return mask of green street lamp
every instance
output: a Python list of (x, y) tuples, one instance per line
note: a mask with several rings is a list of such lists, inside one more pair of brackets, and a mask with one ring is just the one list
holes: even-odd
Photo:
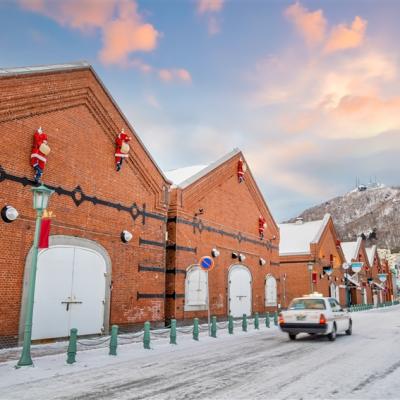
[(23, 346), (23, 347), (20, 359), (17, 364), (17, 367), (33, 365), (30, 349), (31, 351), (32, 322), (36, 277), (39, 239), (43, 212), (47, 207), (51, 195), (54, 191), (43, 185), (40, 186), (32, 188), (33, 196), (33, 207), (36, 211), (36, 222), (32, 258), (31, 270), (29, 280), (28, 296), (26, 312)]

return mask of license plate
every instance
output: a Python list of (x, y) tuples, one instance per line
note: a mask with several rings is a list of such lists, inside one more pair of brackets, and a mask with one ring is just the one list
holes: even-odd
[(296, 318), (298, 321), (302, 321), (306, 319), (306, 316), (304, 315), (297, 315)]

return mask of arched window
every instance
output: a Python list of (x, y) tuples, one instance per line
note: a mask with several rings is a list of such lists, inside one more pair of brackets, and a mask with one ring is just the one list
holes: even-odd
[(338, 300), (336, 296), (337, 294), (336, 290), (336, 286), (335, 283), (331, 283), (330, 286), (330, 297), (335, 298)]
[(277, 304), (277, 285), (276, 280), (272, 275), (268, 275), (266, 278), (265, 285), (265, 306), (269, 307), (278, 305)]
[(207, 310), (207, 296), (208, 292), (207, 288), (208, 284), (207, 279), (207, 273), (201, 269), (197, 264), (188, 268), (185, 283), (185, 311)]

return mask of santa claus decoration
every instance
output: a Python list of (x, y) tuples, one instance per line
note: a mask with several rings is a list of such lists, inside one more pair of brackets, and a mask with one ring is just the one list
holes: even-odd
[(239, 162), (238, 160), (237, 170), (238, 182), (241, 183), (245, 180), (245, 178), (244, 176), (247, 169), (247, 165), (246, 164), (240, 156)]
[(261, 240), (264, 238), (264, 232), (267, 226), (265, 218), (261, 215), (259, 217), (259, 236)]
[(31, 154), (31, 164), (35, 171), (34, 181), (37, 184), (41, 183), (41, 180), (44, 169), (47, 162), (47, 157), (50, 152), (50, 148), (47, 141), (47, 135), (43, 131), (40, 126), (34, 134), (33, 142), (33, 146)]
[(130, 147), (128, 143), (131, 139), (125, 132), (123, 128), (122, 128), (116, 139), (116, 148), (115, 155), (116, 171), (120, 171), (124, 158), (127, 158), (129, 153)]

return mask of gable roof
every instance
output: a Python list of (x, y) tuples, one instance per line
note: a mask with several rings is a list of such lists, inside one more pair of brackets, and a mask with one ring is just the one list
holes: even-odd
[[(195, 186), (194, 184), (209, 174), (213, 172), (235, 157), (240, 155), (246, 163), (245, 158), (241, 150), (235, 147), (233, 150), (212, 163), (205, 165), (198, 165), (167, 171), (164, 173), (173, 183), (172, 188), (177, 189), (188, 192)], [(276, 230), (279, 228), (266, 202), (264, 197), (255, 180), (251, 172), (250, 168), (247, 168), (246, 174), (250, 177), (244, 181), (252, 195), (257, 199), (258, 205), (262, 210), (264, 208), (269, 218)], [(204, 182), (208, 180), (205, 178)]]
[(377, 252), (377, 246), (375, 245), (371, 246), (373, 247), (366, 248), (367, 257), (369, 262), (370, 266), (373, 266), (375, 255)]
[(349, 242), (341, 242), (341, 247), (347, 263), (351, 263), (353, 259), (357, 260), (359, 251), (361, 245), (362, 239), (361, 237), (358, 237), (357, 241)]
[(198, 165), (185, 167), (168, 171), (165, 172), (166, 177), (173, 182), (173, 187), (178, 187), (184, 189), (203, 177), (230, 159), (241, 152), (236, 148), (217, 160), (207, 165)]
[(133, 127), (120, 108), (108, 90), (91, 65), (85, 61), (79, 61), (70, 63), (42, 65), (7, 68), (0, 68), (0, 79), (3, 78), (22, 75), (37, 74), (43, 74), (55, 72), (82, 70), (89, 70), (93, 75), (112, 103), (141, 146), (148, 157), (167, 184), (171, 184), (157, 164), (151, 155)]
[(284, 223), (278, 225), (280, 229), (280, 237), (279, 254), (282, 255), (311, 254), (310, 244), (318, 243), (331, 217), (330, 214), (325, 214), (324, 218), (321, 220), (306, 222)]

